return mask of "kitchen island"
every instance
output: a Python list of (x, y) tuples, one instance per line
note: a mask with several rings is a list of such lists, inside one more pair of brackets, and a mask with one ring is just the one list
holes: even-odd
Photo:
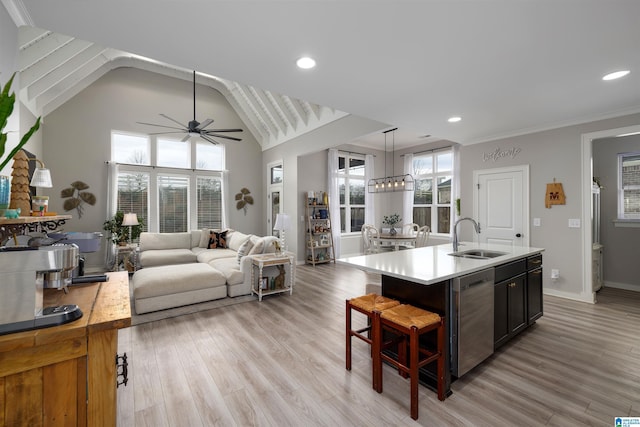
[[(458, 373), (458, 356), (474, 352), (480, 343), (467, 341), (463, 346), (459, 338), (465, 336), (485, 335), (491, 342), (489, 352), (506, 342), (542, 315), (542, 248), (518, 247), (463, 242), (459, 247), (458, 256), (450, 255), (454, 252), (452, 244), (425, 247), (408, 250), (341, 258), (336, 262), (369, 272), (382, 274), (382, 295), (435, 312), (445, 317), (449, 345), (446, 351), (446, 388), (449, 395), (452, 375)], [(475, 319), (465, 322), (462, 310), (464, 297), (460, 289), (471, 289), (474, 283), (465, 285), (464, 278), (489, 271), (491, 280), (484, 294), (494, 298), (482, 304), (489, 319), (481, 323)], [(421, 374), (421, 380), (428, 385), (433, 385), (433, 374), (425, 369)], [(491, 257), (480, 257), (479, 251)], [(474, 307), (474, 311), (483, 307)], [(473, 332), (468, 327), (475, 327)], [(474, 295), (471, 291), (468, 296)]]

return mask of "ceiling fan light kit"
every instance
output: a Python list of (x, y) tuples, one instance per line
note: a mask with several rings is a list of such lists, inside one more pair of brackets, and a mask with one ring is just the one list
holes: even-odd
[(189, 121), (186, 126), (178, 121), (162, 113), (159, 115), (177, 124), (180, 127), (171, 126), (142, 122), (136, 122), (139, 124), (165, 128), (174, 130), (169, 130), (161, 132), (151, 133), (148, 135), (179, 134), (186, 134), (181, 141), (185, 142), (193, 137), (199, 137), (215, 145), (219, 143), (213, 138), (218, 138), (227, 139), (235, 141), (241, 141), (241, 138), (224, 135), (220, 133), (241, 132), (244, 130), (239, 128), (231, 129), (205, 129), (215, 121), (212, 119), (207, 119), (201, 123), (196, 120), (196, 95), (195, 91), (196, 81), (196, 72), (193, 70), (193, 120)]
[[(367, 187), (369, 193), (376, 193), (402, 191), (414, 191), (415, 187), (415, 184), (413, 176), (409, 174), (395, 175), (394, 171), (393, 160), (395, 153), (395, 132), (398, 128), (394, 128), (383, 132), (385, 136), (385, 177), (377, 178), (373, 178), (368, 181)], [(386, 176), (387, 152), (387, 133), (393, 132), (392, 167), (392, 176)]]

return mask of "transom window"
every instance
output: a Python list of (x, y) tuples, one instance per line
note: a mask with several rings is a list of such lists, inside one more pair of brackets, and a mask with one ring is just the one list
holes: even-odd
[(120, 132), (112, 132), (112, 160), (120, 165), (117, 180), (117, 210), (125, 212), (135, 212), (144, 222), (146, 230), (162, 232), (182, 232), (194, 229), (223, 227), (224, 199), (223, 195), (224, 145), (215, 145), (201, 141), (193, 142), (159, 138), (155, 141), (151, 141), (148, 135), (139, 135)]
[(420, 226), (429, 226), (432, 232), (436, 234), (449, 234), (451, 217), (451, 185), (453, 173), (453, 156), (451, 150), (415, 155), (413, 159), (413, 174), (415, 182), (413, 217), (413, 221)]
[(633, 153), (622, 153), (618, 155), (618, 219), (640, 219), (640, 151)]
[(341, 233), (345, 233), (360, 232), (364, 223), (365, 205), (365, 193), (366, 189), (365, 176), (365, 160), (364, 156), (350, 153), (339, 153), (338, 181), (340, 205)]

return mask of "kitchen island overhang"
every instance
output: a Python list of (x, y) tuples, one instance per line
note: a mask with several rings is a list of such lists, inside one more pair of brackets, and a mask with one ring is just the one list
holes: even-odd
[[(446, 350), (446, 390), (449, 395), (452, 375), (451, 354), (458, 355), (457, 341), (460, 325), (458, 309), (461, 297), (457, 292), (454, 296), (452, 283), (460, 278), (489, 269), (512, 270), (522, 266), (525, 270), (517, 274), (525, 276), (525, 281), (504, 283), (505, 291), (522, 293), (523, 304), (526, 304), (527, 289), (519, 289), (520, 285), (526, 287), (526, 276), (531, 260), (539, 261), (540, 265), (534, 266), (540, 270), (539, 285), (540, 313), (534, 317), (529, 317), (524, 312), (524, 317), (532, 320), (527, 326), (542, 315), (541, 301), (542, 297), (541, 265), (543, 248), (527, 247), (514, 247), (503, 245), (462, 242), (458, 252), (475, 251), (479, 250), (503, 253), (503, 255), (492, 254), (492, 258), (481, 259), (472, 257), (468, 258), (451, 255), (454, 251), (452, 244), (446, 244), (391, 252), (340, 258), (336, 262), (368, 272), (382, 274), (382, 295), (390, 297), (442, 315), (445, 319), (449, 345)], [(421, 381), (432, 389), (435, 385), (435, 376), (425, 369), (421, 374)], [(496, 288), (495, 298), (503, 298), (502, 288)], [(495, 285), (503, 285), (496, 279)], [(523, 329), (519, 328), (514, 335)], [(502, 340), (500, 345), (507, 341)]]

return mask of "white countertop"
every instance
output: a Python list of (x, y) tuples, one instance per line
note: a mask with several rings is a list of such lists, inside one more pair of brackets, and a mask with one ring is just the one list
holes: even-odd
[(474, 249), (483, 249), (504, 252), (508, 254), (489, 259), (476, 259), (457, 257), (448, 255), (454, 252), (452, 244), (448, 244), (359, 256), (341, 258), (336, 261), (344, 265), (349, 265), (367, 271), (399, 278), (426, 285), (432, 284), (478, 271), (542, 252), (543, 248), (523, 247), (514, 247), (503, 245), (461, 242), (458, 252)]

